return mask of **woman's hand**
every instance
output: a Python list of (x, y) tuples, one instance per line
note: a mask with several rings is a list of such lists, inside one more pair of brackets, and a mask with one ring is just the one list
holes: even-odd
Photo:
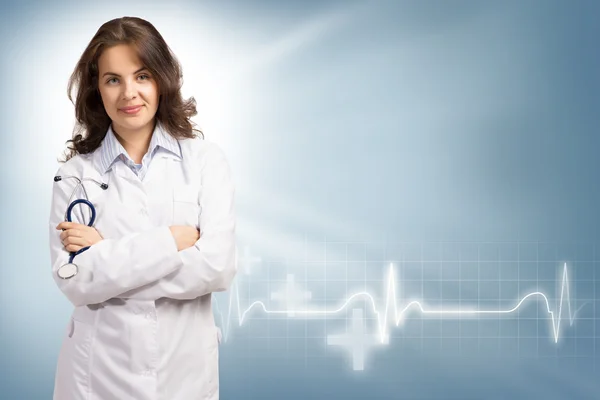
[(176, 242), (178, 251), (188, 248), (193, 246), (200, 237), (200, 231), (194, 226), (170, 226), (169, 228)]
[(62, 222), (55, 228), (58, 230), (62, 229), (63, 231), (60, 235), (61, 241), (66, 250), (70, 252), (76, 252), (85, 247), (87, 247), (95, 244), (104, 239), (95, 228), (82, 224), (71, 222)]

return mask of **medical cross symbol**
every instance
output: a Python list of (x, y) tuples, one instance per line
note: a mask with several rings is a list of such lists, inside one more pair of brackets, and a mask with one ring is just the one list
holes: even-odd
[(311, 299), (311, 292), (307, 291), (303, 291), (297, 288), (294, 281), (294, 274), (287, 274), (286, 288), (282, 291), (274, 292), (270, 295), (272, 300), (279, 300), (285, 302), (286, 306), (286, 309), (291, 310), (286, 314), (290, 317), (294, 317), (295, 314), (293, 310), (297, 307), (305, 304), (305, 300)]
[[(262, 262), (262, 258), (253, 256), (251, 256), (250, 251), (250, 247), (245, 245), (243, 254), (240, 260), (240, 264), (243, 268), (245, 275), (250, 275), (253, 269), (254, 265)], [(237, 258), (237, 252), (236, 255)]]
[(352, 326), (350, 334), (342, 335), (328, 335), (327, 340), (327, 345), (336, 345), (345, 347), (351, 349), (353, 362), (353, 370), (358, 371), (364, 370), (364, 363), (366, 350), (370, 347), (380, 344), (385, 344), (387, 339), (382, 343), (378, 339), (376, 334), (365, 334), (365, 325), (363, 315), (363, 309), (359, 308), (354, 308), (352, 314)]

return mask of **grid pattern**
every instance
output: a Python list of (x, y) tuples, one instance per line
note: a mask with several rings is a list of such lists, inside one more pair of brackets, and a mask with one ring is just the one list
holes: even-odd
[[(558, 319), (562, 265), (568, 264), (572, 309), (577, 315), (571, 327), (565, 302), (562, 309), (559, 343), (554, 343), (552, 323), (544, 305), (538, 299), (526, 300), (514, 313), (485, 315), (429, 316), (414, 310), (405, 313), (398, 328), (388, 320), (389, 345), (382, 345), (376, 352), (416, 351), (423, 356), (474, 358), (482, 357), (531, 358), (559, 360), (570, 359), (591, 361), (595, 371), (598, 357), (596, 349), (598, 319), (596, 315), (596, 293), (597, 243), (476, 242), (381, 243), (320, 241), (310, 242), (306, 238), (299, 252), (283, 259), (265, 259), (259, 273), (246, 277), (244, 284), (235, 286), (230, 295), (239, 296), (240, 310), (230, 310), (227, 315), (233, 319), (245, 312), (240, 330), (235, 337), (246, 336), (249, 347), (296, 358), (302, 356), (307, 367), (311, 359), (340, 356), (340, 349), (327, 346), (327, 335), (350, 332), (352, 309), (363, 308), (367, 331), (377, 332), (378, 317), (364, 298), (357, 298), (340, 312), (318, 315), (287, 315), (285, 301), (271, 299), (270, 294), (284, 289), (289, 274), (293, 274), (299, 290), (310, 291), (311, 295), (304, 308), (335, 310), (356, 292), (368, 292), (373, 298), (376, 308), (382, 312), (386, 303), (387, 290), (384, 286), (389, 265), (393, 263), (396, 273), (396, 302), (400, 308), (413, 300), (417, 300), (427, 309), (443, 309), (508, 310), (528, 293), (539, 291), (547, 296), (550, 308)], [(252, 304), (261, 301), (268, 312)], [(229, 326), (238, 326), (239, 319)]]

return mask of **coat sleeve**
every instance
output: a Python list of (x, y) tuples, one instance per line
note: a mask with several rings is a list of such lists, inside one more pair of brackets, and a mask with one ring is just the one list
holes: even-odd
[(203, 188), (200, 201), (202, 208), (202, 212), (199, 223), (200, 229), (200, 237), (193, 247), (182, 250), (179, 254), (184, 266), (148, 285), (123, 293), (117, 297), (153, 300), (164, 297), (182, 300), (195, 298), (213, 292), (228, 290), (237, 271), (236, 259), (235, 216), (234, 204), (235, 188), (232, 178), (229, 164), (222, 150), (216, 144), (211, 143), (206, 155), (201, 171)]
[[(78, 268), (78, 274), (69, 279), (62, 279), (56, 274), (59, 267), (68, 262), (70, 254), (61, 243), (60, 236), (61, 231), (56, 229), (57, 225), (64, 220), (64, 214), (67, 208), (69, 197), (75, 187), (74, 179), (53, 182), (52, 197), (49, 224), (49, 239), (52, 273), (55, 282), (71, 303), (77, 306), (100, 303), (127, 291), (150, 283), (172, 273), (183, 266), (182, 258), (178, 252), (176, 242), (167, 226), (154, 228), (142, 232), (130, 234), (117, 239), (103, 239), (73, 259)], [(84, 223), (81, 213), (72, 212), (73, 222)], [(56, 174), (61, 175), (64, 166)]]

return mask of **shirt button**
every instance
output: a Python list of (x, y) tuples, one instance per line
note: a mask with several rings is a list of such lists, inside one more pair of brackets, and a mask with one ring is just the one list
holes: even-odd
[(139, 210), (140, 214), (146, 216), (148, 215), (148, 211), (147, 208), (144, 207)]

